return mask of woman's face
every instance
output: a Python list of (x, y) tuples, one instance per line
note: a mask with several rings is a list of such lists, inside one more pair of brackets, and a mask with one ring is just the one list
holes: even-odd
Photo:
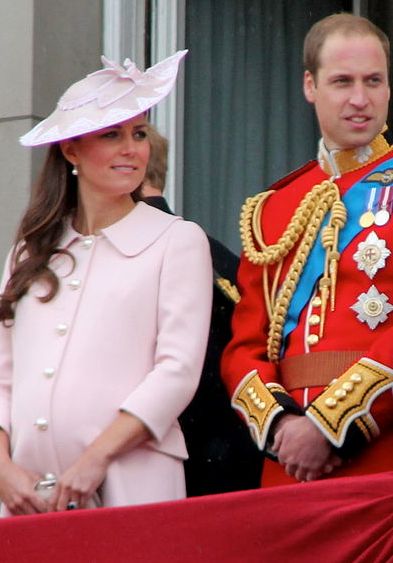
[(64, 156), (77, 168), (79, 188), (83, 193), (93, 193), (111, 196), (119, 196), (133, 192), (143, 181), (150, 152), (150, 147), (146, 132), (147, 123), (145, 116), (141, 115), (130, 120), (75, 139), (64, 141), (61, 145)]

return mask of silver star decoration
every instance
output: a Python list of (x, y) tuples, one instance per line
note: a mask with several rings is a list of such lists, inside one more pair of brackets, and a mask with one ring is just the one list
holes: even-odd
[(373, 284), (366, 293), (362, 293), (355, 304), (349, 307), (357, 313), (357, 319), (362, 323), (366, 322), (371, 330), (374, 330), (378, 324), (386, 321), (389, 313), (393, 310), (393, 306), (388, 302), (388, 298), (384, 293), (380, 293)]
[(385, 261), (388, 256), (390, 256), (391, 252), (386, 246), (386, 241), (379, 238), (373, 230), (367, 237), (365, 241), (359, 243), (358, 248), (353, 257), (357, 264), (358, 269), (365, 272), (370, 279), (372, 280), (378, 270), (385, 267)]

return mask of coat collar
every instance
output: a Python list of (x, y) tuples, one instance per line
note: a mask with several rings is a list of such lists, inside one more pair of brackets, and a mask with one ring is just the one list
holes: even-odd
[[(130, 213), (117, 222), (102, 230), (96, 237), (104, 237), (121, 253), (126, 256), (134, 256), (142, 252), (156, 241), (169, 227), (174, 222), (181, 219), (181, 217), (165, 213), (140, 201)], [(64, 234), (60, 244), (60, 248), (69, 248), (75, 241), (89, 238), (75, 231), (69, 219)]]

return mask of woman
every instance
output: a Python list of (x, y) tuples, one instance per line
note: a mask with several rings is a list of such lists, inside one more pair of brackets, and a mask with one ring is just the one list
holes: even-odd
[[(70, 87), (52, 114), (20, 140), (27, 146), (50, 144), (47, 160), (19, 229), (16, 242), (5, 269), (0, 306), (0, 491), (4, 514), (27, 514), (97, 506), (117, 506), (175, 499), (185, 497), (183, 460), (188, 456), (177, 418), (193, 396), (202, 368), (210, 316), (212, 276), (208, 241), (199, 226), (151, 208), (140, 200), (139, 193), (149, 156), (149, 144), (146, 134), (146, 112), (169, 92), (175, 81), (178, 65), (185, 52), (180, 52), (142, 73), (127, 59), (124, 68), (103, 58), (106, 67)], [(47, 497), (41, 496), (39, 481), (49, 473), (56, 484)]]

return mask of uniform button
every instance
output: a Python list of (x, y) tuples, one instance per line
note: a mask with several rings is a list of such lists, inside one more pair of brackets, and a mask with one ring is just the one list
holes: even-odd
[(346, 398), (347, 393), (344, 388), (340, 388), (336, 390), (335, 390), (334, 394), (337, 399), (342, 400)]
[(320, 297), (318, 296), (316, 296), (312, 301), (311, 303), (313, 307), (317, 307), (321, 306), (321, 304), (322, 302)]
[(64, 335), (67, 333), (68, 327), (67, 325), (63, 323), (59, 323), (56, 328), (57, 333), (62, 336), (63, 335)]
[(53, 377), (55, 373), (55, 369), (51, 367), (48, 367), (43, 370), (43, 372), (44, 376), (48, 378), (49, 378)]
[(84, 238), (81, 244), (82, 244), (82, 247), (86, 249), (90, 249), (93, 244), (93, 238), (91, 237), (88, 237)]
[(251, 386), (247, 388), (247, 393), (248, 395), (252, 395), (253, 394), (255, 390), (253, 386)]
[(72, 290), (76, 290), (80, 288), (81, 284), (81, 281), (78, 279), (74, 279), (70, 281), (68, 285)]
[(350, 380), (355, 383), (359, 383), (362, 382), (362, 375), (357, 373), (354, 373), (350, 375)]
[(335, 408), (337, 405), (337, 400), (332, 397), (328, 397), (325, 401), (325, 405), (329, 408)]
[(34, 424), (40, 430), (44, 431), (47, 430), (48, 426), (48, 421), (44, 418), (37, 418)]
[(347, 381), (342, 384), (343, 389), (347, 392), (349, 392), (353, 391), (354, 387), (354, 384), (350, 381)]
[(262, 401), (257, 405), (258, 410), (264, 410), (266, 406), (266, 403)]
[(310, 326), (316, 326), (320, 324), (320, 316), (316, 314), (312, 314), (309, 319), (309, 321), (308, 321)]
[(308, 345), (312, 346), (316, 345), (319, 341), (319, 339), (318, 335), (314, 334), (310, 334), (307, 338), (307, 341)]

